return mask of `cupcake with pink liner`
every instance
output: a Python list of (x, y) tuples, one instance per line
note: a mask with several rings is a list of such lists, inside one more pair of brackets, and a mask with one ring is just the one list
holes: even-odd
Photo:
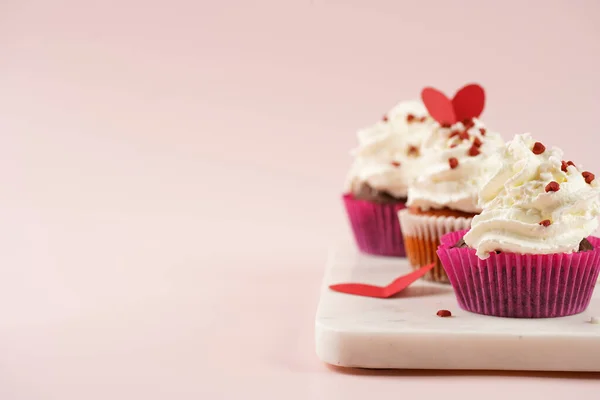
[(409, 186), (407, 208), (399, 211), (398, 216), (403, 228), (403, 234), (407, 256), (412, 267), (418, 269), (431, 263), (437, 264), (424, 276), (426, 280), (449, 284), (448, 278), (440, 262), (436, 252), (440, 242), (440, 237), (448, 232), (466, 229), (470, 226), (471, 221), (481, 210), (478, 204), (478, 193), (482, 184), (500, 165), (496, 153), (505, 144), (500, 135), (487, 129), (478, 117), (483, 109), (483, 89), (477, 85), (468, 85), (459, 91), (455, 97), (460, 99), (461, 93), (472, 91), (474, 98), (471, 104), (477, 105), (476, 109), (460, 115), (460, 122), (454, 111), (449, 115), (440, 115), (435, 104), (431, 105), (424, 94), (425, 103), (430, 113), (438, 121), (424, 141), (421, 149), (422, 159), (420, 174)]
[(483, 211), (472, 220), (470, 229), (446, 234), (442, 239), (438, 254), (454, 289), (460, 307), (468, 311), (491, 316), (521, 318), (545, 318), (566, 316), (581, 313), (588, 307), (600, 270), (600, 239), (591, 235), (598, 227), (598, 216), (600, 212), (600, 185), (593, 174), (563, 159), (563, 152), (557, 148), (548, 149), (529, 134), (518, 135), (498, 153), (503, 165), (481, 189), (478, 199)]
[(343, 198), (344, 203), (357, 246), (361, 252), (373, 255), (404, 257), (405, 252), (401, 228), (397, 216), (398, 210), (405, 208), (408, 186), (419, 173), (421, 143), (434, 123), (421, 101), (405, 101), (399, 103), (393, 108), (377, 123), (358, 132), (358, 146), (350, 153), (355, 159), (347, 176)]

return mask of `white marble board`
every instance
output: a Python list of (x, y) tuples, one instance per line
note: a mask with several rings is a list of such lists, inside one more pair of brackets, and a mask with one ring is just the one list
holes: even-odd
[[(315, 323), (316, 353), (323, 362), (337, 366), (379, 369), (438, 369), (572, 371), (600, 371), (600, 324), (592, 324), (589, 319), (600, 316), (600, 285), (596, 290), (590, 306), (581, 314), (560, 318), (538, 319), (510, 319), (478, 315), (459, 309), (451, 286), (419, 280), (398, 296), (388, 299), (379, 299), (350, 295), (331, 291), (328, 287), (332, 283), (355, 282), (383, 285), (411, 269), (405, 259), (360, 255), (351, 243), (332, 249), (328, 259)], [(453, 317), (440, 318), (436, 314), (439, 309), (451, 310)]]

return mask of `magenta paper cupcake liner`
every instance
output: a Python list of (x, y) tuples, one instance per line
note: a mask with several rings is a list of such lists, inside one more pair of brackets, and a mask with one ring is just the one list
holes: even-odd
[(403, 202), (392, 204), (380, 204), (363, 200), (356, 199), (350, 194), (345, 194), (343, 199), (348, 216), (358, 248), (365, 253), (376, 255), (400, 257), (405, 257), (405, 252), (404, 243), (398, 216), (398, 211), (407, 207)]
[(594, 250), (567, 254), (533, 255), (509, 253), (490, 254), (489, 258), (482, 260), (477, 257), (473, 248), (451, 248), (465, 235), (467, 229), (443, 235), (437, 252), (454, 290), (460, 307), (471, 312), (492, 316), (518, 318), (544, 318), (568, 316), (583, 312), (589, 305), (600, 270), (600, 238), (591, 236), (587, 238), (593, 246)]

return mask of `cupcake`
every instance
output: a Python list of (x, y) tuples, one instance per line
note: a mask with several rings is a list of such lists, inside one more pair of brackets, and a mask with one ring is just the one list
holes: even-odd
[(420, 150), (423, 139), (430, 130), (434, 122), (429, 116), (425, 107), (420, 101), (405, 101), (398, 104), (393, 108), (377, 123), (358, 132), (358, 146), (350, 153), (355, 159), (347, 176), (343, 199), (345, 207), (357, 246), (361, 252), (374, 255), (405, 257), (403, 238), (397, 215), (398, 210), (405, 209), (408, 187), (419, 171)]
[[(455, 122), (456, 116), (449, 118), (440, 118), (423, 143), (421, 150), (421, 169), (419, 177), (409, 186), (407, 208), (399, 211), (399, 219), (403, 228), (403, 234), (406, 250), (411, 266), (416, 269), (431, 263), (437, 263), (424, 278), (434, 282), (449, 283), (448, 278), (436, 254), (441, 236), (449, 232), (468, 228), (473, 217), (481, 211), (478, 202), (478, 193), (482, 183), (500, 166), (496, 154), (504, 143), (499, 134), (490, 132), (478, 118), (481, 108), (476, 114), (462, 115), (461, 122)], [(435, 115), (435, 109), (426, 102), (428, 109)]]
[(499, 317), (530, 318), (560, 317), (580, 313), (588, 307), (600, 270), (600, 239), (591, 235), (598, 227), (598, 216), (600, 212), (600, 186), (593, 174), (563, 159), (563, 152), (557, 148), (547, 149), (528, 134), (515, 136), (498, 155), (503, 165), (481, 189), (479, 197), (482, 212), (472, 220), (470, 229), (444, 235), (438, 254), (454, 289), (460, 307), (471, 312)]

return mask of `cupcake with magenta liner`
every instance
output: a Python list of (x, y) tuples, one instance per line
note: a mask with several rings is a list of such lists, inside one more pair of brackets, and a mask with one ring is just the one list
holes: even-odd
[(406, 251), (411, 265), (415, 270), (431, 263), (437, 264), (425, 275), (424, 279), (442, 283), (449, 283), (448, 277), (441, 264), (436, 252), (439, 245), (441, 236), (449, 232), (466, 229), (470, 226), (472, 218), (481, 211), (478, 202), (478, 193), (482, 184), (500, 165), (497, 153), (504, 143), (500, 135), (487, 129), (479, 118), (483, 110), (485, 95), (482, 86), (472, 84), (464, 87), (450, 100), (439, 91), (429, 88), (423, 90), (422, 97), (429, 113), (436, 119), (437, 123), (423, 142), (421, 149), (421, 165), (420, 176), (409, 186), (407, 208), (399, 211), (398, 216), (402, 226)]
[(401, 228), (397, 216), (398, 210), (405, 208), (408, 186), (419, 172), (420, 152), (422, 141), (433, 125), (434, 121), (428, 114), (424, 105), (418, 100), (400, 102), (394, 107), (379, 121), (372, 126), (360, 130), (357, 135), (358, 145), (350, 154), (355, 158), (347, 176), (343, 198), (344, 203), (357, 246), (361, 252), (373, 255), (404, 257), (405, 252)]
[(588, 307), (600, 270), (600, 239), (592, 235), (598, 227), (598, 216), (600, 212), (600, 185), (592, 173), (563, 158), (563, 152), (558, 148), (549, 149), (528, 134), (521, 134), (510, 141), (499, 154), (502, 166), (481, 189), (479, 199), (483, 211), (473, 219), (470, 229), (445, 235), (438, 250), (438, 254), (453, 286), (460, 307), (470, 312), (499, 317), (526, 318), (560, 317), (581, 313)]

